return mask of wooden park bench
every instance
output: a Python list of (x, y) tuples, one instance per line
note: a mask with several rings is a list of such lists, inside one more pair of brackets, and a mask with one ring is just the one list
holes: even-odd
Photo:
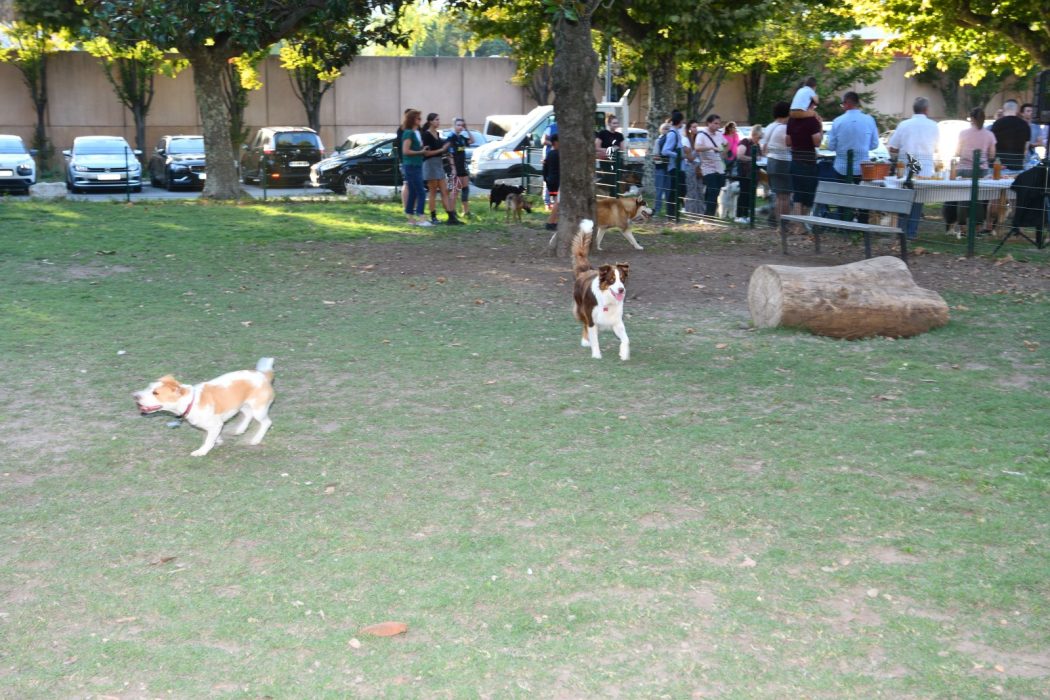
[(898, 227), (809, 215), (782, 215), (780, 225), (783, 254), (788, 255), (786, 222), (796, 222), (806, 225), (814, 235), (816, 252), (820, 253), (820, 228), (827, 228), (862, 232), (864, 240), (865, 259), (871, 257), (871, 234), (898, 235), (900, 243), (900, 258), (906, 262), (907, 254), (907, 239), (904, 228), (909, 217), (915, 196), (915, 190), (887, 188), (875, 185), (865, 185), (820, 181), (815, 194), (814, 205), (820, 205), (870, 211), (876, 221), (882, 213), (894, 214)]

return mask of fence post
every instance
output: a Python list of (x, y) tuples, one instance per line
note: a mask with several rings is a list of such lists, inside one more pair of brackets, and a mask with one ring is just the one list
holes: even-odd
[(129, 155), (129, 150), (127, 146), (124, 147), (125, 163), (125, 190), (126, 202), (130, 202), (130, 195), (131, 191), (130, 180)]
[(522, 169), (522, 173), (520, 181), (520, 185), (523, 189), (524, 194), (528, 194), (529, 179), (528, 174), (528, 152), (529, 148), (527, 145), (522, 148), (522, 160), (521, 165)]
[(971, 176), (971, 188), (968, 214), (967, 235), (967, 257), (973, 257), (975, 253), (977, 208), (978, 207), (979, 185), (981, 161), (980, 157), (981, 151), (978, 149), (973, 151), (973, 166)]
[[(675, 222), (680, 224), (681, 218), (681, 210), (684, 205), (684, 201), (679, 196), (679, 183), (683, 173), (680, 167), (683, 157), (681, 145), (676, 150), (675, 166), (671, 180), (672, 189), (669, 194), (674, 198), (675, 206)], [(670, 162), (667, 167), (670, 168)]]
[(757, 159), (759, 150), (757, 144), (752, 143), (751, 148), (751, 165), (750, 176), (747, 185), (749, 187), (750, 193), (748, 212), (748, 228), (755, 228), (755, 215), (756, 209), (758, 173)]
[(614, 178), (612, 191), (612, 195), (615, 199), (619, 194), (619, 188), (622, 176), (623, 158), (622, 153), (622, 149), (619, 148), (614, 151)]

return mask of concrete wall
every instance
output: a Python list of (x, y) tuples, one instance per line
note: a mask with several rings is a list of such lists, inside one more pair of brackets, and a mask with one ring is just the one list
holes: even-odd
[[(457, 116), (463, 116), (471, 126), (480, 126), (488, 114), (526, 113), (535, 105), (524, 90), (510, 83), (516, 64), (508, 58), (359, 57), (346, 69), (323, 99), (321, 138), (329, 150), (343, 141), (349, 133), (394, 130), (405, 107), (440, 113), (446, 126)], [(70, 147), (74, 136), (88, 134), (117, 134), (134, 141), (134, 119), (119, 103), (97, 60), (84, 52), (66, 52), (52, 57), (49, 69), (48, 133), (57, 151)], [(200, 132), (200, 123), (190, 69), (173, 78), (157, 77), (155, 98), (147, 122), (147, 150), (164, 134)], [(246, 117), (250, 126), (305, 124), (305, 113), (278, 58), (270, 56), (260, 67), (263, 89), (251, 93)], [(913, 66), (910, 59), (900, 56), (884, 72), (882, 79), (872, 87), (877, 97), (869, 107), (888, 115), (908, 117), (914, 97), (923, 95), (931, 99), (931, 117), (944, 117), (944, 102), (936, 90), (905, 75)], [(0, 62), (0, 133), (15, 133), (30, 142), (36, 115), (18, 69)], [(725, 120), (743, 121), (746, 110), (741, 79), (732, 77), (722, 85), (714, 109)], [(644, 86), (631, 101), (631, 121), (633, 126), (644, 126), (649, 102)], [(1031, 95), (1014, 91), (994, 97), (990, 104), (997, 107), (1006, 96), (1028, 101)]]
[[(488, 114), (523, 114), (536, 105), (523, 90), (511, 83), (516, 63), (506, 58), (432, 58), (360, 57), (350, 64), (323, 99), (321, 138), (329, 150), (340, 143), (352, 132), (394, 131), (405, 108), (412, 107), (439, 113), (449, 126), (455, 116), (462, 116), (472, 125), (479, 128)], [(48, 133), (57, 152), (70, 147), (75, 136), (90, 134), (119, 134), (134, 142), (134, 119), (119, 102), (98, 61), (85, 52), (68, 52), (55, 55), (49, 63)], [(191, 68), (172, 78), (156, 77), (156, 93), (147, 119), (146, 148), (151, 148), (163, 134), (201, 132)], [(305, 113), (278, 58), (269, 56), (259, 68), (264, 87), (251, 93), (245, 119), (253, 129), (265, 125), (305, 125)], [(0, 62), (0, 133), (15, 133), (30, 142), (35, 122), (35, 111), (17, 68)]]

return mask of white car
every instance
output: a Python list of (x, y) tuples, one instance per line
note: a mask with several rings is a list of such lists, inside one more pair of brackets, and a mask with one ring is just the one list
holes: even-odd
[(20, 136), (0, 134), (0, 190), (11, 191), (28, 195), (29, 188), (36, 182), (36, 165), (34, 159), (35, 151), (27, 150)]

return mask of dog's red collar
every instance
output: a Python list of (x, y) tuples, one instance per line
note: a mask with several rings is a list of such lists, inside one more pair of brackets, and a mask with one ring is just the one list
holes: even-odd
[(194, 404), (195, 400), (195, 392), (191, 387), (191, 398), (189, 403), (187, 407), (183, 413), (178, 417), (183, 420), (188, 414), (192, 408)]

